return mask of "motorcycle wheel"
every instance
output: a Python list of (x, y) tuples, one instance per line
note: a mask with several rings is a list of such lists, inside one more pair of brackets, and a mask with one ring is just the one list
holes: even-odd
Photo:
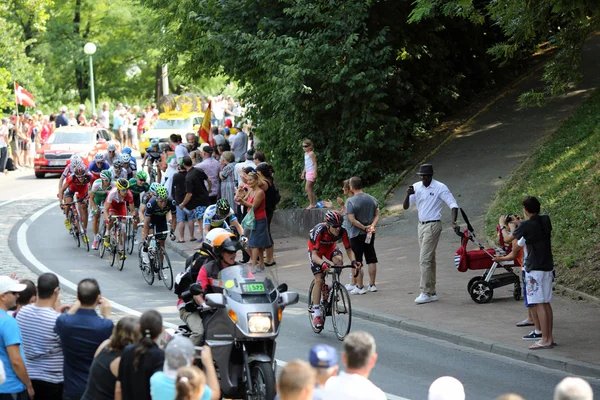
[(251, 392), (255, 394), (252, 396), (248, 395), (246, 400), (273, 400), (276, 394), (275, 385), (275, 374), (271, 364), (262, 362), (255, 362), (250, 364), (251, 380)]

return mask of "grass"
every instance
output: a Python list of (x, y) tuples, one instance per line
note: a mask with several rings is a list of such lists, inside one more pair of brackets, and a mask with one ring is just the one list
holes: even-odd
[(542, 212), (551, 216), (553, 227), (553, 252), (557, 275), (557, 282), (571, 288), (600, 297), (600, 197), (598, 189), (600, 185), (600, 91), (596, 91), (571, 117), (564, 121), (561, 125), (541, 146), (537, 148), (523, 165), (515, 169), (512, 175), (496, 195), (486, 216), (486, 233), (493, 238), (499, 216), (510, 212), (522, 214), (521, 200), (526, 195), (536, 196), (541, 202)]

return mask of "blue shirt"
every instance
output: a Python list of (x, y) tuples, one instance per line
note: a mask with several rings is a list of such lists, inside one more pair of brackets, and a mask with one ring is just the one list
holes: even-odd
[(23, 384), (17, 376), (13, 368), (8, 355), (7, 347), (14, 345), (19, 345), (22, 359), (25, 363), (25, 357), (23, 348), (21, 344), (22, 342), (21, 333), (16, 319), (8, 315), (6, 311), (0, 308), (0, 359), (4, 365), (6, 379), (4, 383), (0, 385), (0, 393), (5, 394), (11, 394), (23, 392), (27, 387)]
[(123, 118), (120, 116), (116, 116), (113, 121), (113, 130), (118, 130), (123, 124)]
[(62, 126), (68, 126), (69, 124), (69, 123), (68, 119), (65, 114), (61, 113), (56, 117), (55, 124), (57, 129), (58, 128)]
[(90, 368), (96, 351), (99, 345), (111, 335), (114, 324), (110, 319), (101, 318), (95, 310), (85, 309), (80, 309), (74, 314), (63, 314), (58, 317), (55, 327), (55, 332), (59, 335), (64, 355), (64, 396), (81, 397), (85, 391)]
[(98, 167), (95, 161), (92, 161), (89, 166), (88, 169), (89, 172), (92, 172), (98, 174), (101, 172), (110, 168), (110, 165), (107, 163), (109, 162), (103, 161), (103, 163), (104, 163), (102, 167)]
[[(171, 400), (174, 400), (176, 397), (175, 380), (167, 377), (163, 371), (155, 372), (150, 379), (150, 387), (151, 395), (152, 399)], [(204, 385), (204, 392), (202, 396), (199, 400), (210, 400), (212, 395), (212, 391), (208, 385)]]

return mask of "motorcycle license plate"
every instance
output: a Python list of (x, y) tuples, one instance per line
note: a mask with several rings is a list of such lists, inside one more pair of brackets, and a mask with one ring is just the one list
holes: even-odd
[(248, 283), (246, 284), (242, 284), (242, 291), (245, 293), (264, 293), (265, 289), (263, 283)]
[(49, 166), (66, 166), (66, 160), (49, 160)]

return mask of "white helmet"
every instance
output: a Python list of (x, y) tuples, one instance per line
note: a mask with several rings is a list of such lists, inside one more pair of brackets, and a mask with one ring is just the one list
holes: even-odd
[(78, 154), (74, 154), (70, 159), (70, 163), (73, 167), (74, 168), (78, 166), (83, 164), (83, 162), (82, 158)]

